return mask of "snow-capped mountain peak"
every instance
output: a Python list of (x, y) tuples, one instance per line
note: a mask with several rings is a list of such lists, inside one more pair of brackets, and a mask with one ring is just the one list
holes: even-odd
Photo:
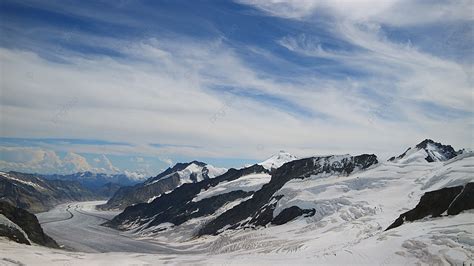
[(188, 163), (178, 163), (173, 167), (168, 169), (157, 176), (150, 179), (145, 182), (145, 184), (149, 185), (157, 182), (171, 177), (177, 175), (179, 176), (180, 183), (190, 183), (199, 182), (205, 179), (209, 178), (213, 178), (220, 175), (224, 173), (228, 169), (222, 168), (218, 168), (208, 164), (201, 162), (197, 161), (193, 161)]
[(446, 161), (457, 156), (460, 152), (455, 151), (452, 146), (448, 145), (444, 145), (440, 143), (434, 141), (430, 139), (426, 139), (413, 147), (408, 148), (403, 154), (396, 157), (391, 157), (388, 161), (400, 163), (421, 162), (435, 162)]
[(297, 157), (289, 153), (282, 150), (280, 152), (272, 156), (266, 160), (258, 164), (269, 170), (278, 168), (284, 164), (291, 161), (298, 159)]
[(217, 168), (211, 165), (207, 164), (204, 165), (191, 162), (187, 167), (182, 170), (177, 172), (180, 177), (181, 183), (188, 183), (199, 182), (205, 179), (209, 178), (213, 178), (224, 173), (227, 170), (223, 168)]

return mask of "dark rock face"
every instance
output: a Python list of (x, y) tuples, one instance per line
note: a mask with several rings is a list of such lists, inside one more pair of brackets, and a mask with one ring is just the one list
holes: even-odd
[(226, 193), (207, 198), (197, 202), (189, 202), (186, 204), (179, 206), (175, 206), (164, 211), (158, 214), (149, 225), (150, 226), (158, 225), (162, 223), (169, 222), (175, 225), (179, 225), (193, 218), (200, 217), (212, 214), (225, 204), (231, 202), (240, 198), (244, 198), (253, 194), (253, 192), (246, 192), (239, 190)]
[(410, 147), (406, 150), (405, 151), (405, 152), (396, 157), (394, 156), (388, 159), (388, 161), (394, 161), (405, 157), (407, 153), (407, 152), (411, 150), (411, 147)]
[(119, 184), (115, 183), (107, 183), (98, 188), (93, 190), (98, 196), (104, 197), (108, 199), (114, 195), (121, 187)]
[(285, 209), (276, 216), (271, 222), (272, 224), (277, 225), (281, 225), (286, 223), (306, 213), (305, 217), (309, 217), (314, 215), (315, 213), (315, 209), (304, 209), (304, 210), (296, 206), (295, 206), (290, 207)]
[(0, 225), (0, 235), (18, 243), (22, 244), (31, 245), (30, 243), (21, 231), (16, 228), (11, 227), (1, 224)]
[[(243, 225), (252, 225), (252, 227), (259, 226), (264, 226), (271, 222), (273, 219), (273, 215), (274, 209), (275, 209), (278, 202), (283, 196), (279, 195), (273, 197), (271, 202), (265, 205), (252, 217), (251, 218), (250, 222), (249, 222)], [(235, 228), (241, 225), (237, 224), (232, 227)]]
[(456, 215), (465, 210), (474, 209), (474, 183), (470, 183), (466, 184), (462, 191), (452, 203), (449, 207), (447, 211), (448, 216), (449, 215)]
[[(259, 191), (255, 192), (252, 198), (238, 205), (219, 216), (207, 224), (199, 231), (198, 235), (216, 234), (224, 227), (236, 228), (240, 226), (261, 226), (270, 223), (273, 219), (273, 211), (279, 198), (278, 196), (273, 196), (275, 192), (282, 188), (285, 183), (292, 179), (300, 178), (302, 179), (314, 175), (325, 173), (331, 173), (343, 175), (347, 175), (351, 173), (356, 169), (365, 169), (379, 162), (375, 155), (363, 154), (355, 157), (349, 156), (339, 158), (332, 156), (307, 158), (288, 162), (272, 172), (272, 177), (270, 182), (262, 187)], [(249, 216), (251, 221), (240, 224), (239, 222), (248, 218)]]
[(56, 205), (64, 202), (73, 201), (78, 201), (93, 200), (98, 198), (95, 193), (85, 188), (79, 183), (74, 181), (54, 180), (45, 180), (35, 175), (15, 172), (10, 172), (0, 174), (0, 199), (13, 205), (27, 210), (33, 212), (41, 212), (46, 211)]
[(413, 221), (421, 219), (428, 216), (437, 217), (441, 216), (445, 211), (449, 215), (459, 214), (462, 210), (474, 209), (474, 183), (469, 183), (464, 186), (451, 187), (425, 193), (421, 198), (417, 206), (413, 209), (400, 215), (386, 230), (389, 230), (397, 227), (401, 225), (406, 221)]
[(135, 221), (139, 223), (143, 223), (148, 222), (151, 217), (155, 217), (149, 226), (157, 225), (164, 222), (170, 222), (176, 225), (180, 224), (192, 218), (214, 213), (219, 208), (228, 202), (251, 195), (254, 192), (235, 191), (204, 199), (194, 203), (192, 199), (203, 190), (213, 187), (224, 181), (231, 181), (253, 173), (264, 173), (268, 171), (259, 165), (254, 165), (249, 167), (238, 170), (234, 169), (230, 169), (222, 175), (211, 179), (206, 179), (196, 183), (186, 183), (167, 194), (163, 194), (150, 203), (143, 203), (128, 207), (111, 221), (105, 224), (109, 226), (121, 229), (128, 221)]
[(155, 177), (150, 178), (146, 181), (143, 183), (148, 184), (149, 184), (157, 181), (173, 173), (183, 170), (190, 165), (193, 164), (203, 167), (203, 175), (204, 179), (208, 179), (209, 178), (208, 174), (208, 170), (206, 167), (206, 163), (201, 162), (197, 161), (191, 161), (193, 162), (185, 163), (179, 163), (175, 164), (171, 169), (170, 167)]
[[(421, 149), (427, 149), (428, 144), (431, 144), (435, 146), (438, 150), (444, 156), (446, 160), (453, 158), (459, 154), (454, 150), (452, 146), (448, 145), (444, 145), (440, 143), (434, 141), (430, 139), (426, 139), (420, 143), (416, 146), (416, 148)], [(435, 161), (435, 157), (434, 159), (431, 155), (429, 155), (425, 158), (428, 162), (432, 162)]]
[[(5, 202), (0, 202), (0, 213), (6, 217), (12, 222), (18, 225), (27, 235), (30, 240), (35, 243), (41, 245), (54, 248), (59, 248), (58, 244), (50, 237), (44, 233), (35, 215), (34, 215), (23, 209), (15, 207)], [(11, 232), (10, 234), (6, 231), (0, 231), (8, 234), (6, 236), (15, 241), (18, 240), (19, 243), (29, 242), (23, 236), (20, 231), (16, 230), (16, 232)], [(19, 233), (22, 237), (18, 236)]]
[(166, 192), (174, 189), (180, 185), (179, 174), (175, 174), (165, 179), (158, 180), (154, 183), (146, 184), (138, 184), (134, 186), (130, 187), (122, 187), (116, 191), (110, 199), (109, 199), (107, 203), (98, 207), (102, 209), (123, 209), (134, 204), (147, 202), (151, 198), (157, 195), (160, 195)]
[[(205, 163), (197, 161), (193, 161), (188, 163), (178, 163), (171, 168), (169, 168), (155, 177), (150, 178), (143, 183), (132, 186), (123, 187), (120, 189), (110, 198), (106, 204), (99, 206), (100, 209), (124, 209), (129, 206), (140, 203), (145, 203), (151, 198), (172, 190), (176, 188), (180, 185), (180, 177), (177, 172), (183, 170), (190, 165), (193, 164), (203, 167), (202, 173), (203, 179), (209, 179), (208, 173), (209, 171), (206, 167)], [(197, 180), (197, 176), (192, 174), (190, 179), (196, 182)]]

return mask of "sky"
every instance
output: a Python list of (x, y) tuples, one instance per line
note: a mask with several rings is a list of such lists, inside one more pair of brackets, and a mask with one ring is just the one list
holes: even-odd
[(17, 1), (1, 0), (0, 5), (0, 107), (0, 169), (37, 173), (71, 173), (81, 171), (136, 174), (154, 176), (172, 164), (196, 159), (221, 167), (238, 167), (263, 160), (282, 149), (299, 157), (319, 155), (374, 153), (383, 159), (402, 153), (406, 148), (428, 138), (459, 148), (473, 148), (474, 110), (473, 96), (474, 24), (474, 1), (358, 0), (324, 0), (148, 1), (141, 0), (97, 1)]

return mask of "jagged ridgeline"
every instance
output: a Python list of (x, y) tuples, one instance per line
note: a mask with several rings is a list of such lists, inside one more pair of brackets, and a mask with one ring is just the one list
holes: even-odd
[[(203, 199), (197, 202), (192, 200), (202, 191), (214, 187), (223, 182), (229, 182), (240, 178), (246, 176), (257, 174), (267, 174), (269, 171), (259, 164), (241, 169), (230, 169), (225, 173), (217, 177), (210, 179), (205, 179), (196, 183), (187, 183), (182, 185), (171, 192), (160, 196), (149, 203), (143, 203), (128, 207), (111, 221), (107, 225), (118, 228), (123, 229), (129, 228), (128, 222), (137, 220), (135, 226), (146, 223), (150, 226), (168, 222), (178, 225), (192, 218), (211, 214), (227, 202), (246, 197), (254, 193), (250, 191), (235, 190), (230, 192)], [(153, 217), (152, 221), (149, 220)]]
[[(347, 175), (355, 171), (365, 169), (378, 163), (376, 155), (363, 154), (358, 156), (336, 156), (314, 157), (297, 160), (289, 162), (277, 169), (272, 174), (271, 181), (254, 194), (252, 198), (240, 204), (221, 215), (214, 220), (207, 224), (199, 231), (199, 235), (210, 234), (215, 234), (224, 228), (233, 228), (249, 226), (260, 226), (265, 225), (273, 221), (273, 211), (279, 199), (279, 195), (273, 196), (283, 185), (292, 179), (304, 179), (311, 176), (324, 175)], [(275, 223), (281, 223), (282, 218), (280, 216)], [(303, 211), (299, 214), (307, 213), (311, 214), (311, 211)]]
[[(200, 230), (197, 235), (218, 233), (221, 228), (235, 228), (239, 226), (253, 226), (264, 225), (273, 221), (272, 209), (273, 203), (279, 198), (272, 195), (287, 182), (292, 179), (326, 174), (347, 175), (355, 171), (366, 169), (378, 162), (376, 156), (367, 154), (356, 156), (336, 156), (314, 157), (291, 161), (284, 164), (271, 172), (271, 177), (261, 188), (254, 190), (241, 190), (237, 187), (225, 193), (217, 193), (210, 197), (199, 196), (220, 184), (226, 184), (231, 181), (249, 178), (250, 175), (265, 174), (269, 176), (269, 170), (260, 165), (256, 165), (238, 170), (231, 169), (224, 174), (212, 179), (208, 179), (192, 184), (185, 184), (177, 188), (168, 194), (163, 194), (150, 203), (139, 204), (127, 208), (110, 222), (106, 224), (120, 229), (130, 229), (132, 225), (151, 227), (164, 223), (170, 223), (178, 225), (192, 218), (212, 214), (225, 204), (239, 200), (233, 207), (213, 219)], [(302, 214), (310, 214), (310, 211), (302, 210)], [(276, 222), (281, 221), (283, 217), (279, 217)]]
[(199, 161), (194, 161), (187, 163), (178, 163), (174, 166), (167, 169), (165, 171), (154, 177), (150, 178), (144, 182), (131, 186), (122, 187), (110, 198), (106, 204), (99, 206), (102, 209), (123, 209), (133, 204), (150, 202), (159, 195), (171, 191), (185, 183), (194, 183), (216, 177), (227, 170), (223, 168), (217, 168)]

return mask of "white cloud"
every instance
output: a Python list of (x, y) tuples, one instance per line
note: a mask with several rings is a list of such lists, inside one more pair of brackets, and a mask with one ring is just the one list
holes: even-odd
[(114, 166), (110, 160), (108, 159), (106, 155), (102, 154), (100, 158), (94, 158), (99, 160), (96, 161), (97, 172), (110, 173), (119, 173), (120, 171), (120, 169)]
[(454, 20), (474, 20), (472, 0), (450, 1), (439, 1), (435, 2), (425, 1), (399, 0), (385, 0), (381, 1), (373, 0), (239, 0), (238, 2), (254, 6), (272, 15), (277, 16), (294, 19), (308, 19), (316, 13), (328, 13), (340, 20), (363, 22), (378, 22), (398, 26), (405, 26), (430, 23), (442, 21), (447, 22)]
[(133, 180), (139, 181), (143, 181), (150, 175), (147, 173), (139, 173), (132, 171), (125, 170), (124, 173), (127, 177)]
[(31, 148), (23, 147), (14, 148), (10, 147), (0, 147), (0, 154), (1, 158), (0, 163), (0, 169), (10, 169), (19, 171), (23, 171), (28, 169), (29, 172), (37, 172), (43, 170), (50, 171), (54, 172), (54, 171), (62, 166), (62, 162), (55, 152), (51, 151)]
[(78, 154), (71, 152), (70, 152), (66, 154), (67, 155), (63, 158), (60, 169), (62, 167), (63, 171), (71, 173), (78, 172), (90, 171), (92, 168), (89, 164), (85, 158)]
[[(472, 122), (460, 119), (438, 121), (427, 116), (408, 103), (412, 100), (425, 100), (445, 106), (455, 106), (463, 110), (472, 111), (472, 93), (467, 79), (471, 74), (462, 65), (422, 53), (415, 48), (388, 42), (378, 30), (380, 23), (400, 24), (427, 23), (447, 14), (417, 3), (416, 8), (429, 8), (414, 20), (396, 17), (393, 11), (403, 7), (402, 1), (246, 1), (275, 15), (308, 20), (318, 10), (329, 11), (337, 19), (332, 30), (341, 38), (368, 51), (357, 53), (339, 53), (297, 35), (278, 40), (287, 48), (302, 55), (329, 58), (374, 74), (370, 80), (343, 80), (312, 76), (297, 76), (298, 83), (282, 82), (275, 76), (265, 75), (247, 65), (220, 38), (205, 41), (148, 39), (132, 42), (123, 42), (95, 37), (91, 40), (100, 47), (107, 46), (123, 54), (126, 58), (112, 58), (97, 56), (82, 57), (78, 55), (50, 52), (66, 63), (47, 60), (34, 53), (11, 49), (0, 49), (0, 58), (2, 62), (1, 78), (2, 136), (87, 138), (132, 143), (132, 146), (110, 146), (79, 145), (74, 148), (75, 153), (124, 154), (156, 157), (171, 164), (170, 156), (264, 158), (273, 152), (258, 147), (269, 147), (288, 150), (301, 157), (314, 154), (372, 152), (391, 155), (421, 139), (429, 137), (460, 147), (471, 144)], [(302, 116), (251, 98), (217, 93), (211, 89), (217, 86), (227, 86), (247, 89), (256, 95), (270, 95), (323, 117)], [(393, 99), (389, 106), (359, 94), (360, 88), (383, 88), (378, 91), (383, 96)], [(376, 112), (386, 110), (398, 112), (402, 118), (398, 121), (383, 120)], [(148, 143), (163, 143), (180, 144), (175, 146), (151, 147)], [(68, 146), (54, 145), (53, 150), (70, 150)], [(465, 14), (451, 13), (452, 19), (465, 18)], [(79, 160), (70, 167), (88, 168)], [(113, 169), (104, 159), (98, 158), (104, 164), (103, 169)], [(84, 41), (78, 35), (77, 42)], [(89, 41), (90, 36), (82, 36)]]
[(473, 111), (472, 92), (472, 85), (469, 80), (473, 73), (469, 66), (443, 59), (424, 53), (413, 47), (401, 44), (392, 43), (380, 37), (377, 30), (348, 23), (339, 25), (338, 30), (342, 38), (364, 49), (358, 52), (336, 52), (324, 49), (321, 44), (304, 35), (294, 36), (289, 36), (279, 40), (280, 44), (290, 50), (307, 56), (331, 59), (339, 62), (345, 66), (369, 73), (376, 79), (395, 89), (396, 91), (384, 88), (378, 90), (379, 94), (396, 95), (399, 101), (408, 100), (414, 100), (431, 102), (448, 108), (452, 107), (469, 112)]
[(68, 152), (62, 159), (54, 151), (37, 147), (8, 147), (0, 146), (0, 169), (7, 171), (11, 170), (23, 172), (45, 174), (69, 174), (88, 171), (103, 173), (119, 173), (121, 170), (114, 166), (110, 160), (103, 154), (99, 159), (98, 167), (92, 167), (85, 157), (73, 152)]

